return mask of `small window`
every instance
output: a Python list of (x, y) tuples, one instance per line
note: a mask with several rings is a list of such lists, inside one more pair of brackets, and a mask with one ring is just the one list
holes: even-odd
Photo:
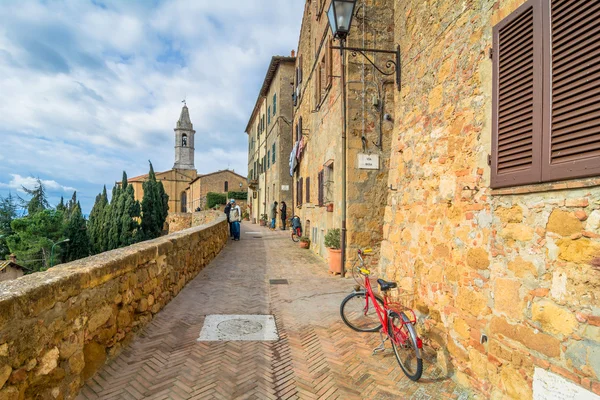
[(268, 106), (267, 113), (267, 125), (270, 125), (271, 119), (271, 106)]
[(181, 195), (181, 212), (187, 212), (187, 196), (186, 192), (182, 192)]
[(224, 184), (224, 192), (228, 192), (229, 191), (228, 188), (228, 181), (225, 181)]
[(272, 148), (272, 164), (275, 164), (276, 160), (276, 154), (275, 150), (276, 146), (275, 143), (273, 143)]
[(267, 168), (270, 168), (270, 149), (267, 153)]
[(188, 135), (184, 134), (182, 136), (182, 147), (187, 147), (187, 136)]
[(273, 112), (273, 116), (275, 116), (276, 112), (276, 105), (277, 107), (276, 98), (276, 92), (273, 96), (273, 108), (272, 106)]
[(306, 202), (309, 203), (310, 203), (310, 177), (307, 177), (306, 180)]
[(303, 179), (301, 176), (297, 182), (297, 205), (301, 206), (303, 197), (302, 198), (303, 186)]

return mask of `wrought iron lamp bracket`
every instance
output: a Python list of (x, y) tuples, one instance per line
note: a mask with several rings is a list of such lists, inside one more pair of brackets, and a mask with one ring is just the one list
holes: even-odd
[[(350, 51), (351, 55), (355, 57), (359, 54), (363, 56), (378, 72), (385, 76), (390, 76), (395, 74), (395, 79), (398, 92), (401, 88), (401, 64), (400, 47), (398, 44), (395, 51), (388, 50), (372, 49), (338, 46), (332, 46), (333, 49), (344, 50)], [(390, 54), (394, 55), (394, 60), (385, 60), (385, 68), (383, 69), (374, 63), (376, 62), (365, 53), (377, 53)]]

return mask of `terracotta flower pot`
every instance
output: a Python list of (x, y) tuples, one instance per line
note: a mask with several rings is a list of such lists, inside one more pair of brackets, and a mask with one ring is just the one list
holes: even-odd
[(266, 226), (266, 221), (262, 220), (260, 220), (260, 226)]
[(341, 274), (342, 270), (341, 253), (341, 249), (336, 249), (328, 248), (329, 254), (329, 270), (332, 272)]
[(300, 248), (308, 249), (310, 245), (310, 243), (308, 242), (299, 242), (300, 244)]
[(329, 203), (328, 205), (327, 203), (326, 210), (328, 212), (333, 212), (333, 203)]

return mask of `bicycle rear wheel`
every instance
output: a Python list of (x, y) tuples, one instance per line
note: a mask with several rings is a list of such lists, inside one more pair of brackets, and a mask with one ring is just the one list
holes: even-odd
[[(343, 300), (340, 307), (340, 311), (341, 317), (345, 324), (355, 331), (364, 332), (376, 332), (380, 330), (382, 326), (376, 311), (375, 306), (370, 298), (363, 291), (351, 293)], [(383, 308), (384, 303), (382, 299), (376, 296), (376, 299)]]
[(291, 235), (292, 241), (294, 242), (298, 242), (300, 238), (301, 237), (296, 234), (296, 230), (294, 229), (293, 228)]
[(393, 312), (389, 314), (388, 323), (388, 332), (394, 353), (398, 363), (407, 377), (413, 381), (418, 381), (422, 375), (423, 365), (421, 351), (419, 347), (419, 340), (414, 327), (407, 316), (402, 312), (399, 313)]

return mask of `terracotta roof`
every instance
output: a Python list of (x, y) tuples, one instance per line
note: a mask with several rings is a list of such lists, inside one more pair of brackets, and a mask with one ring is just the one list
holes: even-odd
[(10, 260), (0, 260), (0, 271), (10, 266), (10, 267), (20, 269), (25, 271), (26, 269), (23, 267)]
[(234, 171), (225, 169), (227, 170), (221, 170), (206, 174), (200, 175), (198, 175), (195, 179), (190, 182), (190, 186), (192, 184), (199, 179), (203, 177), (210, 176), (221, 173), (228, 172), (233, 174), (243, 179), (245, 179), (247, 178), (243, 176), (234, 172)]
[(296, 57), (282, 56), (273, 56), (269, 66), (262, 86), (260, 92), (249, 120), (245, 130), (247, 134), (250, 128), (250, 124), (259, 108), (261, 100), (267, 95), (269, 89), (276, 72), (281, 62), (288, 62), (295, 63)]

